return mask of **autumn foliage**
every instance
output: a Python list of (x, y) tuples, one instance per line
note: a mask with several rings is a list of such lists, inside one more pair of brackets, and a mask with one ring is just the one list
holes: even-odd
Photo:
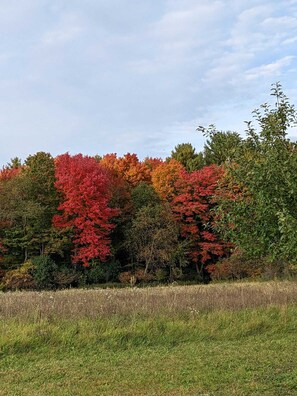
[(101, 165), (106, 168), (114, 170), (115, 173), (119, 175), (133, 187), (137, 186), (141, 182), (150, 182), (151, 176), (151, 171), (149, 166), (139, 160), (136, 154), (128, 153), (122, 157), (117, 157), (116, 154), (106, 154), (101, 161)]
[(242, 138), (238, 133), (218, 131), (214, 126), (197, 128), (207, 138), (203, 151), (197, 153), (190, 143), (178, 144), (167, 159), (147, 157), (143, 160), (131, 152), (121, 156), (114, 153), (95, 157), (65, 154), (54, 158), (48, 153), (40, 152), (29, 156), (23, 163), (17, 156), (0, 171), (0, 272), (2, 278), (11, 280), (10, 285), (41, 284), (41, 278), (48, 278), (44, 284), (54, 287), (64, 284), (78, 284), (80, 279), (89, 284), (105, 281), (142, 282), (183, 280), (207, 282), (219, 278), (231, 279), (268, 273), (285, 274), (297, 274), (297, 199), (297, 144), (287, 137), (287, 128), (297, 125), (297, 113), (277, 83), (272, 89), (275, 105), (264, 104), (253, 112), (259, 131), (248, 121), (247, 138)]
[(110, 254), (110, 239), (109, 234), (113, 227), (110, 221), (112, 217), (116, 215), (117, 211), (108, 207), (110, 196), (108, 185), (108, 179), (105, 171), (93, 158), (80, 155), (71, 156), (68, 154), (60, 155), (56, 160), (56, 187), (63, 197), (58, 209), (60, 213), (54, 217), (53, 222), (56, 227), (67, 228), (73, 230), (74, 238), (73, 263), (81, 263), (87, 267), (90, 260), (98, 258), (104, 262)]
[(173, 199), (176, 194), (176, 183), (181, 179), (181, 173), (184, 169), (183, 165), (175, 160), (173, 159), (169, 161), (162, 163), (152, 171), (152, 183), (156, 191), (162, 199), (169, 201)]
[[(210, 264), (226, 254), (227, 245), (220, 241), (213, 229), (212, 198), (216, 190), (218, 181), (222, 174), (222, 168), (214, 165), (196, 171), (188, 172), (180, 162), (174, 159), (147, 158), (141, 162), (135, 154), (129, 153), (119, 158), (116, 154), (108, 154), (102, 157), (64, 154), (54, 158), (48, 153), (38, 153), (27, 158), (24, 165), (15, 168), (6, 166), (0, 173), (0, 188), (6, 188), (0, 204), (0, 236), (1, 248), (0, 267), (2, 260), (9, 267), (10, 256), (16, 257), (20, 265), (28, 259), (34, 259), (39, 250), (41, 257), (48, 254), (57, 261), (70, 266), (69, 273), (60, 272), (52, 274), (48, 284), (56, 285), (59, 279), (69, 279), (73, 282), (79, 278), (72, 270), (84, 267), (88, 269), (87, 279), (92, 282), (117, 276), (118, 272), (132, 274), (138, 282), (152, 281), (161, 270), (163, 279), (180, 279), (184, 272), (193, 270), (200, 274), (205, 265)], [(144, 279), (136, 275), (143, 272), (147, 275)]]
[(21, 172), (21, 168), (10, 168), (4, 167), (0, 172), (0, 182), (10, 180), (16, 176)]
[(210, 260), (223, 256), (226, 252), (228, 246), (220, 240), (214, 231), (214, 221), (211, 209), (213, 206), (212, 197), (214, 196), (219, 178), (222, 174), (222, 168), (215, 165), (205, 167), (200, 170), (189, 173), (184, 170), (180, 172), (180, 178), (176, 180), (174, 187), (176, 192), (171, 204), (173, 213), (180, 226), (182, 237), (190, 241), (190, 256), (193, 262), (204, 264)]

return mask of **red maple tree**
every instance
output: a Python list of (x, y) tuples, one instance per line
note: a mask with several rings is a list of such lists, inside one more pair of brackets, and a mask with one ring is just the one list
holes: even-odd
[(88, 266), (90, 260), (97, 258), (104, 262), (110, 254), (110, 232), (114, 226), (110, 222), (111, 218), (117, 214), (117, 210), (113, 209), (108, 206), (110, 195), (109, 182), (106, 172), (95, 159), (90, 157), (79, 154), (72, 157), (67, 153), (57, 157), (55, 162), (56, 168), (55, 174), (56, 178), (55, 186), (61, 193), (63, 198), (58, 208), (60, 214), (54, 216), (53, 222), (54, 226), (64, 228), (68, 227), (72, 229), (74, 237), (73, 239), (74, 249), (72, 257), (73, 263), (81, 263), (85, 266)]
[(228, 245), (217, 237), (213, 229), (213, 225), (214, 221), (211, 210), (213, 205), (212, 198), (217, 187), (218, 180), (222, 173), (222, 168), (215, 165), (211, 165), (203, 168), (200, 170), (189, 173), (184, 170), (180, 172), (180, 176), (175, 183), (175, 195), (171, 202), (171, 207), (175, 217), (180, 225), (181, 236), (190, 241), (190, 247), (189, 254), (193, 262), (202, 264), (203, 265), (211, 259), (223, 256), (226, 252)]
[(17, 168), (13, 168), (3, 167), (0, 171), (0, 181), (5, 181), (10, 180), (16, 176), (19, 175), (22, 169), (22, 167)]

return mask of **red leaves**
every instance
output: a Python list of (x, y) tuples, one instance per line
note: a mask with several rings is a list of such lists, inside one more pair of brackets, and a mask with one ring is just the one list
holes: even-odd
[(0, 181), (6, 181), (11, 179), (16, 176), (21, 172), (22, 168), (20, 167), (18, 168), (3, 168), (0, 172)]
[(73, 229), (74, 235), (73, 243), (75, 247), (73, 256), (73, 263), (82, 262), (86, 267), (91, 259), (98, 258), (104, 262), (110, 253), (110, 241), (109, 234), (113, 226), (110, 222), (110, 219), (117, 214), (117, 210), (108, 207), (109, 197), (109, 191), (108, 180), (106, 172), (93, 158), (80, 155), (71, 156), (68, 154), (60, 155), (56, 160), (56, 181), (55, 185), (58, 191), (62, 192), (63, 200), (58, 209), (62, 213), (54, 217), (53, 222), (56, 227), (69, 227)]
[(200, 170), (189, 173), (184, 170), (180, 172), (179, 178), (175, 181), (174, 185), (175, 195), (172, 200), (171, 205), (175, 217), (180, 224), (181, 236), (191, 242), (190, 253), (191, 259), (195, 262), (200, 262), (203, 264), (214, 256), (218, 257), (223, 255), (225, 251), (225, 244), (218, 240), (213, 230), (213, 220), (211, 211), (212, 205), (212, 198), (217, 187), (217, 181), (222, 172), (220, 167), (214, 165), (205, 167)]
[[(143, 161), (139, 160), (136, 154), (127, 154), (120, 158), (115, 154), (108, 154), (100, 160), (79, 154), (74, 156), (67, 154), (57, 157), (55, 161), (55, 187), (60, 194), (59, 214), (55, 215), (53, 219), (54, 226), (69, 229), (73, 244), (72, 261), (87, 266), (92, 259), (106, 260), (110, 253), (110, 232), (114, 227), (118, 227), (112, 238), (118, 243), (117, 238), (123, 238), (123, 230), (133, 215), (131, 196), (136, 186), (143, 182), (151, 184), (162, 199), (171, 206), (165, 205), (169, 213), (173, 215), (180, 229), (179, 238), (189, 242), (189, 257), (196, 263), (203, 264), (207, 261), (222, 256), (226, 245), (218, 239), (213, 230), (213, 216), (212, 209), (214, 205), (212, 198), (217, 188), (217, 181), (223, 171), (221, 167), (213, 165), (191, 173), (187, 172), (181, 163), (173, 159), (166, 161), (154, 158), (148, 158)], [(6, 169), (0, 170), (0, 187), (9, 184), (19, 172), (30, 172), (27, 164), (24, 168)], [(44, 174), (43, 162), (46, 158), (40, 157), (40, 164), (36, 162), (37, 174)], [(116, 221), (112, 220), (121, 211), (120, 215)], [(53, 174), (51, 181), (53, 185)], [(57, 204), (55, 200), (54, 209)], [(54, 210), (50, 213), (51, 217)]]
[(211, 211), (213, 205), (212, 198), (217, 188), (217, 182), (222, 173), (222, 168), (215, 165), (205, 167), (189, 174), (177, 160), (171, 160), (158, 166), (152, 173), (152, 182), (155, 189), (163, 199), (169, 201), (175, 218), (179, 224), (181, 237), (190, 241), (190, 251), (189, 255), (194, 262), (203, 264), (214, 256), (219, 257), (225, 253), (225, 244), (218, 240), (213, 230), (213, 219)]

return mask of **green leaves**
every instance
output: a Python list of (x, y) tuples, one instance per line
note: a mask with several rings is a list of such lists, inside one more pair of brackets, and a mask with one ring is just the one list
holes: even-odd
[(234, 159), (239, 154), (240, 146), (241, 148), (242, 139), (237, 132), (227, 131), (218, 131), (215, 125), (212, 124), (205, 128), (201, 126), (196, 129), (199, 131), (207, 138), (202, 155), (203, 155), (204, 165), (209, 165), (214, 164), (221, 165)]
[[(279, 82), (272, 87), (272, 94), (276, 99), (275, 107), (265, 103), (253, 113), (260, 128), (258, 133), (252, 124), (248, 123), (247, 139), (244, 140), (241, 146), (241, 155), (237, 155), (236, 161), (226, 165), (229, 181), (222, 184), (220, 193), (217, 198), (219, 203), (218, 214), (218, 226), (231, 241), (241, 248), (248, 254), (254, 256), (268, 256), (274, 260), (278, 258), (289, 260), (297, 258), (297, 251), (295, 247), (297, 239), (297, 178), (297, 146), (287, 138), (287, 129), (296, 124), (296, 111), (282, 91)], [(238, 192), (231, 197), (227, 192), (230, 187)]]

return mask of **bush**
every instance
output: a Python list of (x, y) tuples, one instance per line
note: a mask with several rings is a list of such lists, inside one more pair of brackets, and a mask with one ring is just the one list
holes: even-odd
[(111, 261), (104, 262), (100, 262), (94, 261), (89, 268), (86, 269), (86, 274), (87, 280), (86, 278), (87, 283), (91, 284), (102, 283), (106, 283), (117, 280), (120, 268), (120, 264), (118, 260), (109, 260)]
[(28, 261), (18, 268), (14, 270), (6, 271), (4, 276), (2, 280), (1, 287), (4, 291), (12, 290), (21, 290), (25, 289), (30, 290), (34, 289), (36, 286), (34, 279), (31, 273), (32, 269), (32, 261)]
[(32, 273), (37, 289), (53, 289), (56, 285), (56, 280), (55, 280), (58, 267), (54, 261), (50, 257), (45, 255), (40, 256), (36, 257), (32, 260), (33, 266)]
[(155, 279), (154, 275), (150, 273), (145, 273), (143, 269), (136, 269), (134, 272), (130, 271), (122, 272), (119, 276), (120, 283), (129, 284), (133, 287), (136, 283), (145, 282), (149, 282)]
[(252, 259), (248, 258), (240, 252), (235, 252), (228, 258), (224, 259), (220, 261), (215, 264), (211, 264), (206, 266), (207, 271), (209, 272), (212, 280), (224, 280), (241, 279), (246, 277), (250, 277), (252, 278), (257, 277), (263, 274), (265, 267), (265, 261), (260, 259), (256, 261)]
[(297, 277), (297, 263), (293, 262), (295, 263), (289, 263), (286, 268), (285, 271), (285, 275), (289, 277)]
[(155, 279), (154, 275), (151, 273), (144, 273), (146, 272), (142, 269), (136, 269), (135, 272), (134, 276), (135, 276), (137, 282), (149, 282)]
[(268, 261), (264, 262), (263, 270), (261, 274), (262, 278), (265, 280), (269, 280), (277, 278), (282, 278), (288, 275), (289, 263), (285, 262), (282, 260), (278, 261), (273, 261), (275, 262)]
[(297, 275), (297, 265), (279, 260), (272, 261), (266, 258), (261, 258), (256, 260), (248, 257), (243, 253), (239, 251), (235, 251), (230, 257), (222, 260), (215, 264), (211, 264), (206, 267), (207, 270), (210, 274), (212, 280), (227, 280), (249, 278), (260, 278), (266, 280), (283, 277)]
[(55, 272), (54, 277), (54, 283), (60, 288), (66, 288), (70, 286), (77, 286), (80, 284), (81, 278), (81, 273), (77, 272), (75, 268), (72, 268), (64, 267), (59, 269), (59, 271)]
[(132, 272), (130, 271), (127, 271), (120, 273), (118, 278), (121, 283), (126, 284), (131, 284), (129, 285), (134, 286), (136, 282), (136, 278)]
[(162, 268), (158, 268), (155, 272), (155, 277), (158, 282), (163, 282), (167, 280), (168, 278), (168, 271), (166, 271), (166, 270)]

